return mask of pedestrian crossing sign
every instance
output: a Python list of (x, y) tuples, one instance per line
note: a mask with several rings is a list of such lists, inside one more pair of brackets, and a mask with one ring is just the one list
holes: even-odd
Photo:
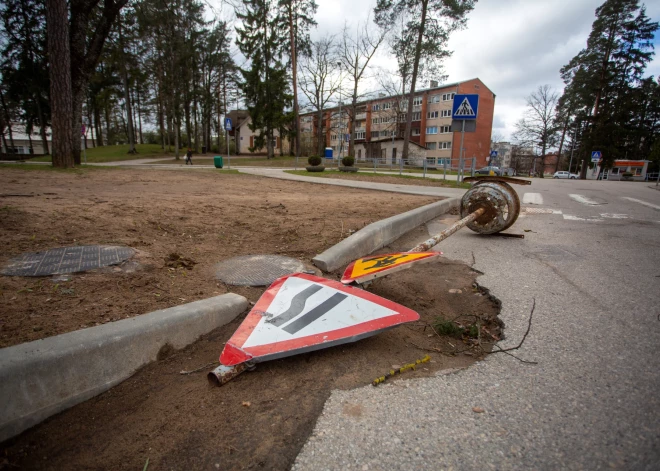
[(475, 94), (470, 94), (458, 95), (458, 94), (454, 96), (452, 116), (454, 120), (476, 120), (478, 111), (479, 95)]

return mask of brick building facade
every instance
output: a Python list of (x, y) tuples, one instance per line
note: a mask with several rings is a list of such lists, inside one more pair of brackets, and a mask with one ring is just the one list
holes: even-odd
[[(410, 140), (427, 149), (427, 158), (435, 160), (437, 164), (442, 164), (444, 159), (450, 159), (457, 163), (460, 156), (460, 142), (461, 132), (451, 132), (453, 98), (455, 94), (479, 94), (479, 107), (475, 132), (466, 132), (463, 146), (464, 150), (463, 156), (469, 159), (476, 156), (477, 166), (484, 166), (489, 155), (494, 109), (495, 95), (479, 78), (415, 91), (413, 102), (413, 117)], [(393, 137), (402, 137), (404, 132), (408, 99), (401, 95), (396, 96), (382, 96), (359, 103), (355, 117), (354, 133), (356, 146)], [(325, 146), (332, 147), (336, 155), (339, 149), (340, 130), (347, 131), (350, 118), (346, 109), (342, 107), (342, 115), (340, 120), (338, 107), (324, 110), (322, 126), (324, 130)], [(301, 113), (301, 141), (310, 143), (314, 142), (319, 123), (316, 112)], [(381, 158), (382, 155), (366, 155), (358, 156), (356, 151), (356, 158)], [(312, 143), (309, 148), (316, 149)], [(346, 149), (347, 143), (341, 146)]]

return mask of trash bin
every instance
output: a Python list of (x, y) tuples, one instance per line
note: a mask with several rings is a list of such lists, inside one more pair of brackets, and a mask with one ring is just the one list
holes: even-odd
[(221, 156), (214, 156), (214, 164), (215, 168), (223, 168), (223, 157)]
[(202, 146), (202, 154), (206, 154), (207, 149), (206, 146)]
[(325, 150), (324, 155), (326, 159), (332, 159), (333, 157), (333, 151), (331, 147), (326, 147)]

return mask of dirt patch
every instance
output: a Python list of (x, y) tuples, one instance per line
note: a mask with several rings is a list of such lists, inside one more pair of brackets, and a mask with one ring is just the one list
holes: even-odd
[[(308, 263), (311, 258), (367, 224), (437, 200), (430, 198), (310, 184), (203, 170), (192, 172), (161, 171), (149, 169), (94, 169), (72, 172), (0, 170), (0, 186), (5, 194), (30, 194), (34, 197), (1, 197), (0, 202), (0, 234), (3, 244), (0, 266), (19, 254), (72, 245), (104, 244), (129, 246), (138, 250), (138, 255), (123, 265), (67, 276), (35, 278), (0, 277), (0, 348), (125, 318), (225, 293), (229, 288), (214, 279), (214, 264), (232, 256), (259, 254), (282, 254)], [(242, 288), (232, 290), (256, 300), (261, 291)]]
[[(473, 315), (482, 319), (494, 339), (501, 335), (498, 303), (475, 285), (476, 272), (463, 264), (441, 258), (437, 263), (425, 264), (376, 281), (367, 290), (418, 311), (422, 319), (359, 342), (261, 364), (220, 388), (209, 386), (204, 376), (215, 364), (224, 345), (245, 316), (218, 329), (183, 350), (162, 349), (157, 360), (111, 390), (54, 417), (0, 446), (0, 469), (142, 469), (149, 458), (149, 470), (164, 469), (289, 469), (311, 431), (332, 389), (365, 386), (391, 369), (430, 355), (431, 361), (387, 381), (396, 385), (405, 380), (429, 375), (441, 369), (468, 367), (480, 356), (469, 337), (439, 336), (431, 326), (438, 318), (463, 320)], [(94, 175), (87, 189), (98, 191), (82, 201), (76, 178), (58, 175), (52, 191), (66, 199), (64, 206), (38, 196), (39, 205), (11, 203), (11, 226), (1, 222), (0, 228), (16, 252), (38, 241), (44, 248), (53, 242), (36, 231), (50, 224), (59, 238), (89, 243), (94, 237), (145, 242), (140, 270), (73, 275), (71, 300), (60, 293), (57, 304), (63, 317), (66, 305), (77, 314), (72, 319), (87, 318), (78, 305), (85, 304), (93, 316), (110, 309), (118, 315), (137, 303), (141, 313), (169, 303), (153, 298), (155, 292), (177, 305), (176, 298), (198, 299), (228, 290), (212, 280), (212, 265), (223, 256), (267, 251), (307, 258), (341, 239), (337, 228), (344, 220), (344, 231), (429, 201), (423, 198), (346, 190), (250, 177), (116, 171), (125, 186), (136, 187), (132, 193), (111, 190), (117, 183), (114, 175)], [(30, 292), (10, 293), (16, 300), (8, 302), (7, 287), (3, 291), (3, 320), (19, 313), (33, 323), (50, 315), (53, 281), (4, 278), (0, 281), (14, 290), (22, 283), (42, 284)], [(81, 218), (95, 199), (111, 201), (122, 208), (109, 207), (109, 215), (99, 214), (101, 229)], [(404, 250), (429, 237), (422, 226), (380, 252)], [(229, 287), (254, 302), (264, 292), (263, 288)], [(351, 208), (351, 219), (346, 216), (346, 200), (358, 201), (367, 195), (371, 204)], [(348, 406), (343, 412), (358, 419), (363, 415), (359, 405)], [(45, 180), (32, 189), (44, 196)], [(199, 188), (216, 186), (212, 197)], [(445, 355), (438, 351), (460, 351), (458, 355)], [(66, 211), (68, 225), (57, 211)], [(140, 235), (123, 232), (136, 227)], [(482, 338), (485, 348), (493, 338)], [(192, 239), (182, 238), (181, 233), (192, 234)], [(20, 295), (23, 303), (13, 308)], [(23, 230), (10, 230), (17, 223)], [(220, 244), (216, 234), (224, 235)], [(144, 222), (131, 223), (137, 217)]]
[[(478, 356), (469, 351), (451, 357), (430, 350), (463, 350), (469, 348), (471, 340), (438, 336), (429, 326), (439, 317), (450, 319), (463, 315), (476, 315), (483, 319), (491, 333), (501, 336), (498, 302), (474, 286), (476, 273), (466, 265), (441, 258), (438, 263), (427, 264), (381, 279), (370, 286), (370, 291), (417, 310), (421, 317), (420, 321), (391, 330), (359, 342), (260, 364), (255, 371), (245, 373), (221, 388), (209, 386), (205, 378), (225, 343), (238, 326), (243, 317), (211, 333), (189, 347), (149, 365), (128, 380), (109, 391), (50, 419), (0, 447), (6, 466), (28, 469), (142, 469), (148, 457), (150, 469), (219, 469), (228, 470), (259, 469), (288, 470), (312, 429), (332, 389), (364, 386), (391, 369), (430, 354), (431, 361), (387, 381), (392, 383), (428, 375), (442, 369), (468, 367)], [(385, 248), (383, 252), (398, 250), (421, 240), (428, 234), (419, 228), (394, 246)], [(358, 405), (345, 408), (343, 413), (359, 419), (363, 413)], [(199, 373), (181, 374), (205, 366)]]

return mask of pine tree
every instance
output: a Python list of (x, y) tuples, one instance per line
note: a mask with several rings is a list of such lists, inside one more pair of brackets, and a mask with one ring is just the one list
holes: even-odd
[(596, 11), (596, 17), (585, 48), (579, 53), (560, 71), (566, 87), (560, 103), (566, 113), (573, 115), (578, 121), (588, 123), (580, 149), (583, 163), (581, 177), (585, 178), (591, 151), (598, 150), (602, 152), (604, 163), (600, 168), (608, 168), (616, 158), (634, 157), (640, 149), (634, 147), (635, 140), (639, 143), (641, 139), (635, 139), (637, 117), (643, 108), (635, 107), (637, 90), (642, 84), (644, 69), (653, 56), (652, 39), (658, 28), (658, 22), (651, 22), (637, 0), (606, 0)]
[(447, 43), (452, 32), (465, 26), (467, 21), (466, 16), (474, 7), (477, 0), (379, 0), (374, 11), (376, 23), (384, 29), (395, 22), (400, 16), (405, 15), (407, 19), (406, 27), (407, 31), (402, 34), (401, 52), (409, 56), (411, 52), (408, 48), (414, 44), (414, 52), (410, 74), (410, 93), (408, 97), (408, 109), (402, 155), (402, 159), (407, 159), (412, 122), (413, 102), (417, 81), (424, 63), (429, 67), (434, 67), (436, 63), (451, 55), (447, 49)]
[(313, 17), (317, 10), (318, 6), (314, 0), (278, 0), (280, 27), (288, 33), (289, 40), (286, 49), (286, 53), (289, 57), (289, 61), (291, 69), (293, 96), (293, 132), (295, 140), (295, 156), (300, 157), (300, 134), (298, 96), (298, 60), (300, 55), (307, 56), (311, 55), (309, 32), (310, 28), (317, 24)]
[(274, 157), (274, 131), (283, 127), (288, 118), (285, 108), (289, 106), (291, 101), (286, 71), (281, 59), (281, 51), (286, 38), (282, 36), (273, 0), (245, 0), (245, 13), (237, 13), (237, 17), (243, 22), (242, 27), (237, 28), (237, 43), (241, 52), (251, 60), (250, 69), (241, 69), (243, 80), (242, 86), (246, 103), (251, 119), (250, 130), (259, 132), (254, 139), (254, 149), (266, 147), (268, 158)]

